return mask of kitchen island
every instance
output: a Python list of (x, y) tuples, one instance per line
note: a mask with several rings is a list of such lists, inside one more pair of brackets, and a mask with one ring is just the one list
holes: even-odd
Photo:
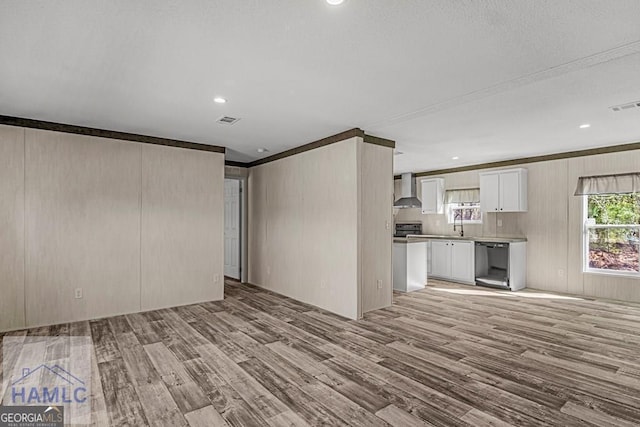
[(427, 240), (419, 238), (400, 238), (394, 237), (393, 248), (393, 289), (402, 292), (409, 292), (424, 289), (427, 282), (427, 266), (425, 261), (427, 254)]

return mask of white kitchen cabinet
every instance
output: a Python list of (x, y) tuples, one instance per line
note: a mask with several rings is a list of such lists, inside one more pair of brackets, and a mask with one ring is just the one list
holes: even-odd
[(480, 206), (483, 212), (527, 212), (527, 170), (523, 168), (489, 172), (479, 174), (480, 180)]
[(499, 189), (499, 173), (481, 173), (479, 177), (480, 187), (480, 207), (483, 212), (494, 212), (498, 210), (500, 204)]
[(474, 254), (474, 243), (470, 241), (451, 241), (451, 279), (455, 281), (471, 283), (475, 283)]
[(433, 240), (431, 243), (431, 275), (437, 277), (449, 277), (450, 275), (451, 264), (450, 259), (451, 254), (449, 245), (449, 241), (439, 240)]
[(432, 274), (431, 266), (432, 264), (432, 251), (431, 246), (432, 242), (430, 241), (426, 241), (426, 264), (427, 274), (428, 276)]
[(427, 242), (422, 241), (420, 242), (394, 242), (393, 247), (393, 289), (402, 292), (408, 292), (423, 289), (427, 281), (427, 272), (425, 263)]
[(436, 277), (442, 279), (471, 284), (475, 282), (474, 253), (474, 245), (472, 241), (455, 240), (451, 241), (445, 240), (431, 240), (431, 277)]
[(421, 180), (422, 190), (421, 189), (422, 214), (439, 214), (444, 213), (444, 178), (430, 178)]

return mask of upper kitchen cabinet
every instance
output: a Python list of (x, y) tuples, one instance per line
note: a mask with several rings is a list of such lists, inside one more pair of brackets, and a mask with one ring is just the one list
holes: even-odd
[(444, 213), (444, 178), (430, 178), (421, 180), (422, 188), (422, 214), (440, 214)]
[(527, 170), (523, 168), (514, 169), (480, 173), (480, 205), (483, 212), (527, 212)]

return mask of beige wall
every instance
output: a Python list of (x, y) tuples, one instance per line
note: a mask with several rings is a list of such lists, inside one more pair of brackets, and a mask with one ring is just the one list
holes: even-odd
[[(393, 185), (389, 177), (393, 175), (393, 157), (390, 148), (364, 143), (359, 143), (360, 151), (359, 163), (360, 167), (360, 221), (359, 234), (360, 238), (361, 282), (361, 305), (362, 313), (392, 305), (393, 288), (392, 279), (392, 217)], [(378, 287), (379, 280), (381, 288)]]
[(19, 128), (0, 126), (0, 295), (0, 331), (18, 328), (25, 324), (24, 303), (24, 130)]
[[(215, 276), (222, 277), (222, 215), (223, 155), (40, 130), (0, 127), (3, 154), (10, 153), (5, 135), (13, 135), (13, 155), (0, 158), (10, 165), (2, 170), (3, 177), (13, 177), (13, 185), (8, 179), (0, 185), (0, 222), (7, 222), (11, 235), (0, 237), (1, 252), (14, 254), (11, 270), (5, 258), (0, 263), (0, 283), (4, 306), (6, 294), (17, 302), (13, 313), (3, 306), (0, 316), (0, 330), (5, 330), (87, 319), (138, 311), (154, 307), (183, 304), (222, 297), (222, 279), (215, 283)], [(5, 204), (12, 199), (14, 216), (7, 216)], [(83, 297), (77, 300), (73, 294), (76, 288), (82, 288)], [(24, 188), (24, 212), (20, 206), (20, 188)], [(23, 280), (19, 266), (21, 258), (25, 267)], [(26, 238), (22, 245), (21, 234)]]
[[(388, 233), (388, 242), (383, 238), (372, 238), (369, 247), (376, 255), (381, 268), (361, 274), (373, 262), (362, 254), (369, 253), (361, 249), (361, 232), (379, 217), (359, 214), (363, 202), (390, 221), (391, 177), (392, 149), (380, 147), (382, 151), (365, 149), (361, 137), (343, 141), (255, 167), (250, 169), (248, 186), (249, 234), (249, 282), (350, 318), (357, 318), (363, 308), (360, 299), (366, 293), (368, 305), (383, 304), (387, 299), (378, 297), (365, 288), (375, 284), (368, 275), (376, 274), (383, 280), (386, 288), (375, 292), (386, 297), (391, 288), (391, 253), (385, 249), (376, 249), (373, 245), (386, 245), (390, 251), (390, 230), (386, 230), (384, 222), (374, 229)], [(362, 187), (386, 179), (378, 191), (387, 195), (379, 199), (370, 192), (362, 192)], [(366, 276), (367, 283), (361, 288), (360, 283)], [(377, 174), (382, 174), (382, 180), (377, 178)]]
[(358, 267), (356, 138), (337, 143), (252, 168), (249, 174), (249, 282), (293, 298), (351, 318), (357, 317), (357, 281)]
[[(483, 225), (465, 225), (465, 234), (471, 236), (504, 236), (523, 235), (527, 237), (527, 286), (531, 288), (630, 301), (640, 301), (640, 279), (589, 273), (583, 273), (583, 248), (582, 244), (583, 198), (572, 196), (579, 176), (640, 171), (640, 151), (621, 152), (527, 164), (513, 167), (523, 167), (528, 169), (528, 213), (486, 213)], [(423, 232), (430, 234), (453, 234), (452, 225), (446, 224), (445, 215), (421, 215), (419, 209), (399, 210), (395, 218), (396, 222), (419, 220), (423, 222)], [(443, 175), (446, 189), (479, 186), (478, 170)], [(396, 194), (399, 194), (399, 180), (395, 180)], [(497, 219), (502, 219), (503, 227), (497, 227)], [(418, 196), (420, 196), (420, 183), (418, 178)]]
[(142, 236), (141, 280), (142, 310), (148, 310), (223, 298), (224, 230), (223, 205), (224, 157), (220, 154), (169, 147), (142, 144)]
[[(91, 137), (38, 130), (26, 129), (26, 171), (25, 178), (26, 200), (26, 276), (25, 285), (27, 326), (45, 325), (139, 310), (140, 221), (139, 208), (140, 182), (140, 146), (128, 142), (104, 141)], [(83, 299), (74, 299), (75, 288), (83, 288)]]

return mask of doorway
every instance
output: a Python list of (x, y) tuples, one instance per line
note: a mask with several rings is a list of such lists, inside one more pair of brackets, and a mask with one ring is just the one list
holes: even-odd
[(241, 223), (241, 180), (237, 179), (225, 179), (224, 184), (224, 275), (237, 280), (241, 280)]

